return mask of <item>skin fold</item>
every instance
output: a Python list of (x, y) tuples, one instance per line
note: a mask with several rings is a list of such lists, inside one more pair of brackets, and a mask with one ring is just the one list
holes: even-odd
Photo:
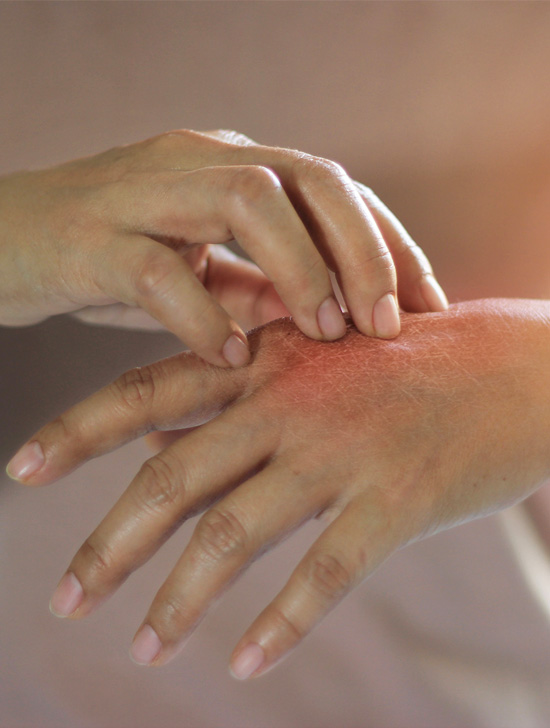
[[(303, 333), (316, 340), (334, 340), (345, 334), (345, 323), (334, 295), (329, 271), (335, 272), (345, 303), (358, 329), (368, 335), (391, 338), (399, 333), (397, 286), (399, 280), (399, 304), (408, 311), (444, 311), (447, 300), (433, 276), (429, 262), (398, 221), (368, 188), (353, 181), (337, 163), (293, 150), (258, 145), (237, 132), (221, 131), (205, 133), (179, 130), (44, 170), (20, 172), (0, 178), (0, 325), (24, 326), (69, 311), (87, 322), (146, 327), (165, 327), (208, 362), (221, 366), (246, 364), (249, 356), (239, 295), (276, 317), (290, 313)], [(240, 259), (230, 261), (216, 250), (220, 245), (236, 241), (258, 267), (254, 267)]]
[(548, 375), (550, 302), (503, 299), (462, 303), (442, 313), (403, 316), (401, 336), (389, 342), (362, 336), (349, 321), (346, 335), (338, 342), (317, 342), (305, 337), (288, 318), (274, 321), (249, 333), (252, 362), (242, 369), (219, 369), (188, 352), (127, 373), (40, 430), (27, 446), (42, 455), (42, 465), (22, 479), (27, 486), (48, 484), (90, 459), (152, 430), (160, 451), (144, 464), (124, 494), (75, 555), (51, 602), (58, 615), (81, 618), (95, 609), (188, 518), (202, 512), (189, 544), (156, 596), (133, 645), (133, 658), (141, 664), (163, 665), (174, 656), (213, 602), (247, 565), (310, 518), (322, 518), (328, 525), (290, 576), (289, 581), (239, 640), (231, 661), (233, 673), (240, 678), (262, 674), (292, 650), (331, 609), (397, 549), (439, 531), (494, 512), (524, 498), (550, 477), (550, 379)]

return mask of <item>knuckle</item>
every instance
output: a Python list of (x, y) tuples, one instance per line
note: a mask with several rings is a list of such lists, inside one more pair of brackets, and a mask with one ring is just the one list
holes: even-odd
[(304, 580), (306, 584), (315, 594), (319, 594), (330, 599), (342, 597), (349, 591), (354, 581), (352, 572), (343, 562), (341, 559), (331, 554), (318, 554), (304, 567)]
[(206, 557), (215, 561), (235, 555), (241, 554), (247, 550), (248, 539), (246, 531), (239, 518), (232, 512), (213, 508), (202, 517), (197, 525), (195, 533), (197, 544)]
[(149, 140), (152, 146), (157, 149), (170, 151), (181, 146), (182, 141), (186, 141), (194, 133), (186, 129), (175, 129), (173, 130), (167, 131), (153, 137)]
[(379, 199), (372, 189), (363, 183), (356, 181), (354, 183), (359, 192), (371, 203), (380, 203)]
[(76, 430), (74, 422), (69, 425), (64, 414), (59, 416), (46, 426), (53, 436), (53, 440), (57, 442), (68, 442), (75, 441)]
[(139, 473), (135, 495), (141, 509), (151, 512), (170, 510), (181, 504), (185, 490), (183, 485), (185, 478), (179, 465), (177, 471), (170, 463), (165, 453), (161, 453), (146, 461), (142, 466)]
[(105, 581), (107, 575), (112, 575), (115, 568), (115, 557), (110, 547), (104, 541), (99, 539), (94, 533), (86, 539), (79, 552), (79, 556), (83, 560), (87, 574), (88, 580), (97, 581)]
[(143, 298), (157, 297), (165, 290), (178, 263), (178, 261), (165, 249), (158, 245), (158, 250), (147, 254), (138, 267), (135, 273), (135, 285), (138, 295)]
[(377, 247), (376, 251), (366, 256), (364, 263), (364, 265), (376, 270), (377, 275), (392, 277), (392, 279), (395, 275), (395, 270), (394, 261), (392, 255), (385, 245), (381, 245)]
[(93, 439), (83, 431), (80, 426), (79, 418), (72, 416), (69, 420), (64, 413), (48, 424), (38, 433), (37, 438), (45, 451), (54, 448), (56, 452), (70, 453), (72, 457), (81, 458), (85, 458), (93, 451), (94, 443)]
[(279, 193), (282, 188), (280, 180), (272, 170), (266, 167), (260, 166), (244, 166), (231, 168), (226, 190), (227, 199), (230, 206), (240, 210), (256, 203), (260, 199), (268, 195)]
[(394, 259), (399, 263), (402, 261), (413, 268), (418, 268), (420, 271), (420, 277), (426, 274), (433, 272), (431, 265), (424, 251), (410, 238), (402, 239), (402, 245), (400, 249), (394, 253)]
[(324, 177), (339, 178), (339, 179), (349, 177), (342, 165), (334, 161), (325, 159), (317, 158), (315, 164), (316, 172)]
[(116, 379), (112, 386), (118, 396), (128, 408), (135, 409), (149, 409), (154, 399), (156, 386), (153, 372), (150, 367), (136, 367), (124, 373)]
[(208, 135), (228, 144), (239, 146), (253, 146), (254, 142), (249, 137), (244, 134), (231, 129), (216, 129), (208, 134)]
[(300, 154), (296, 159), (293, 165), (293, 173), (299, 179), (309, 182), (329, 183), (333, 184), (344, 180), (348, 181), (348, 175), (342, 166), (336, 162), (322, 158), (309, 155), (304, 155)]
[(154, 605), (151, 621), (156, 631), (166, 638), (177, 639), (180, 633), (185, 630), (188, 625), (196, 620), (196, 616), (191, 613), (182, 595), (174, 591), (171, 591), (159, 597), (160, 601)]
[(290, 643), (298, 643), (304, 636), (304, 632), (291, 617), (286, 615), (284, 611), (276, 606), (272, 605), (270, 609), (270, 621), (272, 625), (273, 632), (276, 634), (285, 634), (290, 636)]

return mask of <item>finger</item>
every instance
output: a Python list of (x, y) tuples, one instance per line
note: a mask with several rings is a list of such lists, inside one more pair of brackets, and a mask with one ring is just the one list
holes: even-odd
[(256, 265), (239, 257), (223, 246), (215, 246), (210, 254), (204, 285), (213, 296), (245, 330), (259, 326), (272, 320), (291, 315), (282, 301), (273, 284)]
[(365, 333), (386, 338), (393, 338), (401, 330), (396, 299), (397, 286), (395, 270), (391, 255), (372, 215), (359, 194), (353, 182), (341, 167), (335, 163), (289, 150), (252, 145), (225, 144), (217, 139), (207, 139), (205, 149), (207, 160), (217, 155), (227, 164), (260, 164), (272, 169), (280, 180), (291, 202), (304, 222), (309, 233), (330, 267), (336, 270), (347, 305), (357, 327)]
[(138, 664), (162, 665), (173, 658), (213, 603), (237, 577), (249, 563), (325, 506), (327, 496), (317, 492), (315, 499), (311, 496), (312, 483), (289, 481), (288, 468), (279, 462), (275, 462), (231, 493), (205, 513), (198, 523), (191, 539), (179, 561), (157, 594), (142, 625), (134, 638), (131, 655)]
[(65, 475), (89, 459), (105, 453), (154, 429), (169, 429), (199, 425), (218, 414), (241, 393), (244, 383), (242, 376), (233, 377), (239, 370), (222, 370), (211, 367), (192, 355), (180, 354), (145, 367), (129, 370), (113, 382), (76, 405), (45, 426), (13, 457), (8, 466), (8, 475), (28, 485), (45, 485)]
[(274, 173), (268, 168), (253, 166), (249, 167), (232, 167), (233, 173), (238, 170), (238, 175), (231, 185), (237, 188), (237, 201), (233, 190), (230, 196), (225, 195), (227, 217), (233, 234), (238, 243), (273, 283), (277, 292), (302, 332), (312, 338), (333, 340), (345, 334), (345, 322), (333, 294), (328, 271), (324, 261)]
[(371, 214), (361, 198), (351, 180), (339, 165), (323, 160), (304, 159), (293, 165), (291, 175), (287, 178), (291, 197), (299, 209), (318, 246), (335, 271), (349, 311), (358, 329), (366, 334), (386, 338), (393, 338), (399, 333), (400, 323), (396, 299), (397, 286), (395, 270), (391, 255)]
[[(392, 257), (371, 214), (348, 175), (335, 163), (289, 150), (261, 146), (253, 143), (225, 142), (231, 135), (219, 133), (212, 136), (183, 130), (164, 135), (148, 142), (147, 153), (176, 164), (178, 160), (188, 169), (192, 166), (204, 168), (209, 165), (251, 165), (242, 169), (263, 170), (264, 180), (258, 172), (241, 176), (242, 194), (238, 193), (236, 198), (247, 202), (239, 205), (244, 217), (245, 230), (238, 229), (244, 240), (240, 243), (272, 281), (303, 332), (313, 338), (319, 338), (311, 311), (313, 300), (320, 304), (319, 295), (313, 295), (312, 273), (318, 280), (325, 267), (318, 263), (312, 268), (293, 265), (290, 270), (289, 263), (293, 259), (285, 240), (285, 217), (275, 216), (266, 242), (278, 234), (283, 268), (270, 252), (273, 267), (269, 270), (260, 259), (255, 238), (250, 238), (258, 212), (256, 190), (260, 197), (269, 198), (270, 170), (280, 179), (291, 204), (303, 221), (316, 246), (330, 265), (336, 270), (347, 305), (357, 327), (365, 333), (391, 339), (399, 333), (400, 323), (396, 298), (397, 284)], [(340, 316), (331, 296), (324, 308), (318, 310), (318, 322), (326, 329), (324, 338), (339, 338), (344, 332)], [(295, 228), (290, 238), (294, 250), (306, 252), (309, 259), (313, 261), (311, 249), (307, 251), (306, 237)], [(303, 296), (304, 311), (296, 299), (297, 291)], [(289, 275), (288, 270), (296, 271), (296, 279)], [(268, 244), (266, 249), (272, 251), (277, 249)], [(322, 290), (328, 292), (325, 279)]]
[(130, 307), (121, 303), (115, 303), (102, 306), (88, 306), (75, 312), (71, 313), (71, 316), (85, 324), (113, 327), (135, 330), (152, 331), (166, 331), (163, 325), (142, 309)]
[[(259, 428), (260, 417), (243, 417), (242, 407), (237, 406), (201, 428), (191, 432), (167, 449), (147, 461), (125, 492), (106, 517), (77, 552), (52, 599), (52, 610), (60, 616), (82, 617), (86, 615), (112, 593), (132, 571), (145, 562), (186, 518), (199, 512), (229, 489), (234, 487), (269, 456), (274, 445), (269, 428)], [(80, 597), (77, 605), (73, 599), (67, 599), (67, 582), (73, 585)]]
[(426, 256), (422, 250), (414, 241), (401, 223), (371, 190), (361, 183), (355, 182), (356, 186), (362, 198), (368, 206), (381, 232), (393, 258), (397, 273), (400, 306), (405, 310), (413, 312), (435, 311), (445, 311), (448, 307), (448, 301), (441, 287), (434, 276), (432, 268)]
[[(334, 339), (344, 335), (346, 329), (343, 317), (334, 297), (327, 267), (275, 174), (267, 168), (252, 165), (202, 168), (191, 172), (173, 172), (156, 175), (153, 190), (150, 176), (139, 175), (131, 178), (130, 190), (116, 192), (119, 197), (149, 200), (139, 211), (129, 203), (119, 215), (123, 217), (126, 227), (160, 239), (188, 244), (225, 243), (234, 238), (272, 282), (282, 300), (304, 334), (316, 339)], [(202, 300), (193, 286), (198, 286), (197, 278), (184, 277), (180, 262), (173, 275), (169, 264), (163, 260), (158, 250), (150, 249), (130, 269), (131, 278), (129, 284), (123, 278), (124, 290), (120, 290), (119, 275), (112, 276), (101, 288), (111, 297), (141, 306), (178, 334), (195, 351), (205, 357), (205, 340), (222, 342), (215, 330), (205, 336), (205, 325), (213, 326), (218, 319), (194, 321), (203, 308), (206, 294), (203, 289)], [(198, 309), (189, 311), (182, 296), (177, 295), (184, 285), (189, 288), (187, 295), (196, 297)], [(119, 264), (128, 264), (129, 249), (125, 247), (121, 252)], [(159, 312), (159, 304), (168, 309)], [(164, 246), (166, 253), (176, 254)], [(118, 264), (110, 267), (118, 272)], [(206, 310), (209, 316), (217, 312)], [(212, 353), (208, 360), (214, 362)]]
[(155, 454), (162, 450), (172, 445), (182, 437), (189, 433), (190, 428), (185, 429), (179, 429), (167, 431), (158, 431), (147, 434), (144, 438), (144, 441), (153, 454)]
[(128, 235), (116, 240), (109, 249), (110, 266), (105, 266), (103, 260), (96, 265), (98, 285), (108, 296), (128, 305), (141, 308), (179, 338), (192, 350), (207, 361), (218, 366), (241, 366), (249, 361), (249, 356), (246, 335), (205, 289), (186, 261), (173, 250), (147, 237), (139, 235)]
[[(205, 288), (214, 298), (245, 331), (278, 318), (290, 315), (272, 283), (256, 265), (236, 255), (223, 245), (212, 247), (205, 273), (200, 279)], [(166, 331), (160, 322), (141, 309), (115, 303), (101, 306), (88, 306), (72, 314), (73, 317), (87, 324), (117, 327), (150, 331)]]
[(262, 612), (238, 643), (231, 658), (231, 671), (236, 678), (244, 679), (264, 673), (282, 659), (305, 638), (318, 622), (387, 557), (396, 547), (394, 529), (388, 527), (387, 520), (378, 517), (376, 510), (351, 502), (313, 545), (294, 571), (286, 585), (266, 609)]

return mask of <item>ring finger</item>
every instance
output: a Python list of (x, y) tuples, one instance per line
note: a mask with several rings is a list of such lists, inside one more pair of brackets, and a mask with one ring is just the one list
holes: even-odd
[[(313, 498), (311, 488), (290, 480), (288, 466), (276, 461), (230, 494), (204, 514), (196, 526), (192, 538), (177, 564), (157, 594), (142, 625), (135, 636), (130, 655), (137, 663), (147, 665), (161, 665), (172, 659), (182, 648), (187, 638), (217, 598), (255, 558), (287, 535), (326, 506), (328, 494), (319, 489)], [(301, 476), (310, 480), (312, 476)]]

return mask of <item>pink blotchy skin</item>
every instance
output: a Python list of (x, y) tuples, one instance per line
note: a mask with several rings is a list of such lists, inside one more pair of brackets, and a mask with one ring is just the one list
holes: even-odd
[[(457, 305), (444, 314), (403, 315), (401, 336), (390, 342), (365, 337), (349, 325), (345, 338), (333, 343), (315, 342), (303, 336), (289, 319), (280, 319), (249, 333), (252, 362), (240, 370), (221, 370), (185, 353), (129, 373), (45, 427), (35, 438), (46, 455), (46, 465), (26, 482), (39, 485), (64, 474), (82, 462), (150, 429), (195, 428), (150, 459), (105, 519), (75, 555), (68, 570), (82, 586), (84, 598), (71, 617), (83, 617), (104, 601), (189, 515), (205, 511), (178, 563), (156, 596), (144, 622), (148, 646), (158, 638), (162, 647), (149, 664), (160, 665), (170, 660), (216, 598), (250, 562), (309, 518), (321, 516), (329, 525), (295, 569), (285, 587), (247, 631), (234, 650), (233, 669), (243, 677), (253, 664), (253, 675), (264, 673), (300, 642), (318, 621), (397, 548), (430, 534), (521, 500), (550, 475), (547, 434), (550, 429), (550, 385), (548, 378), (550, 304), (537, 301), (482, 301)], [(156, 433), (157, 445), (173, 440), (171, 433)], [(139, 637), (134, 657), (143, 656), (145, 641)]]
[[(262, 397), (261, 408), (270, 412), (269, 419), (280, 423), (281, 450), (287, 448), (307, 459), (307, 468), (326, 467), (328, 451), (342, 458), (343, 476), (364, 483), (365, 461), (356, 472), (354, 452), (359, 448), (368, 463), (371, 482), (374, 468), (386, 467), (401, 474), (396, 478), (400, 488), (411, 479), (411, 466), (419, 457), (417, 476), (427, 464), (432, 472), (444, 451), (444, 461), (452, 459), (455, 448), (458, 462), (477, 457), (484, 461), (491, 442), (501, 453), (507, 437), (517, 440), (516, 422), (499, 416), (499, 403), (520, 402), (522, 414), (534, 392), (525, 389), (532, 368), (521, 343), (521, 304), (483, 302), (453, 307), (449, 313), (402, 316), (403, 333), (397, 340), (385, 341), (363, 337), (349, 322), (347, 336), (339, 342), (323, 343), (306, 340), (288, 319), (275, 322), (250, 335), (253, 359), (250, 378), (256, 385), (255, 397)], [(465, 452), (461, 433), (465, 426), (482, 428), (483, 451), (479, 454), (473, 441)], [(387, 494), (390, 484), (385, 476), (379, 482)], [(407, 453), (406, 459), (396, 460), (396, 452)], [(434, 472), (424, 482), (425, 487), (433, 480)], [(485, 468), (480, 468), (479, 477), (485, 477)], [(441, 499), (441, 483), (436, 498)]]

